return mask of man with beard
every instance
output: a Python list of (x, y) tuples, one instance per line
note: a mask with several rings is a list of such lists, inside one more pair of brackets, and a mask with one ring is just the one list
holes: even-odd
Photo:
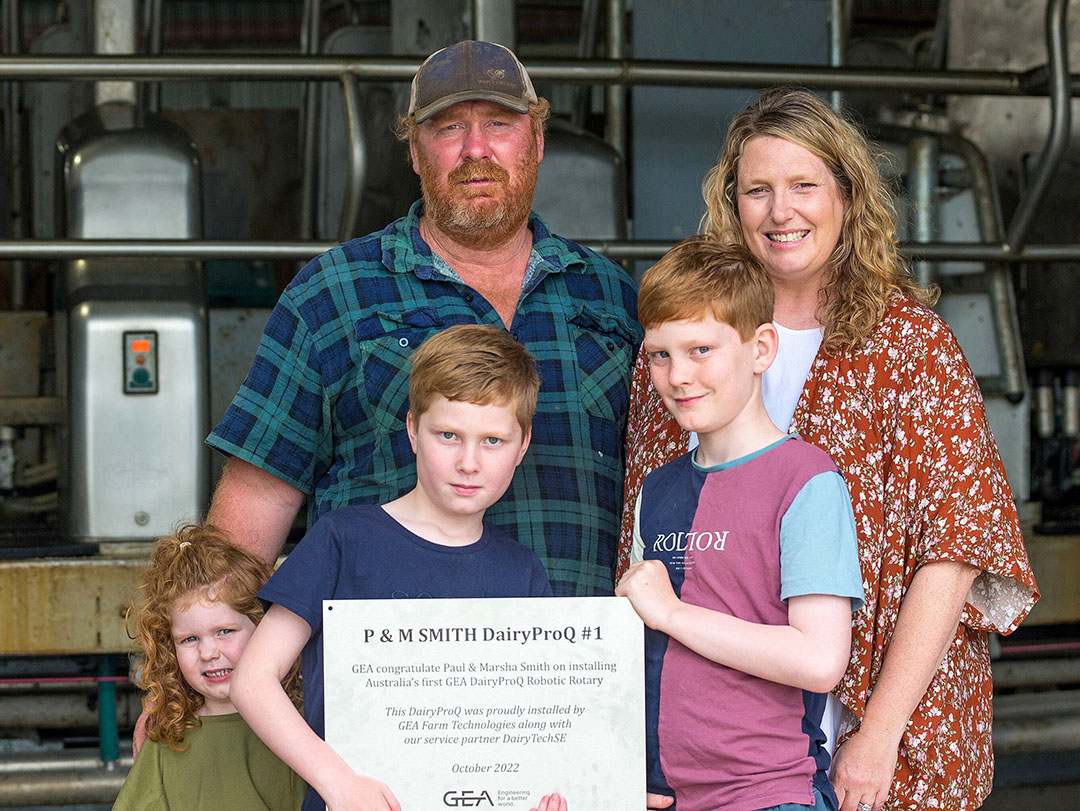
[[(289, 284), (271, 315), (249, 375), (207, 443), (230, 456), (206, 521), (232, 533), (238, 544), (273, 562), (301, 505), (307, 497), (309, 526), (325, 511), (355, 503), (389, 502), (409, 489), (416, 476), (405, 424), (410, 356), (426, 337), (460, 322), (502, 325), (534, 354), (542, 382), (531, 447), (505, 495), (486, 516), (540, 555), (556, 595), (611, 594), (623, 483), (622, 443), (631, 365), (642, 334), (636, 320), (636, 288), (622, 269), (586, 248), (554, 235), (530, 209), (543, 147), (547, 102), (537, 97), (526, 71), (511, 51), (493, 43), (466, 41), (429, 56), (413, 80), (409, 111), (399, 124), (424, 195), (405, 216), (383, 230), (343, 244), (314, 259)], [(466, 488), (469, 470), (461, 470), (449, 487)]]

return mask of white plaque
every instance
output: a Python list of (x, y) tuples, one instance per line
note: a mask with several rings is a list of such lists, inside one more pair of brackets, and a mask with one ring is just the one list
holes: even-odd
[(642, 809), (645, 798), (643, 625), (625, 597), (434, 600), (337, 600), (323, 602), (326, 739), (354, 770), (387, 782), (405, 811), (435, 811), (448, 808), (530, 809), (547, 793), (560, 792), (574, 811)]

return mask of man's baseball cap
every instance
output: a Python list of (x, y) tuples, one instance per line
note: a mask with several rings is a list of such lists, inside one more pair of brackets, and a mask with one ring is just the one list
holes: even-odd
[(511, 50), (496, 43), (469, 40), (456, 43), (429, 56), (420, 67), (412, 82), (408, 114), (421, 123), (437, 113), (461, 102), (479, 100), (489, 101), (523, 114), (529, 112), (529, 104), (537, 102), (537, 96), (526, 70)]

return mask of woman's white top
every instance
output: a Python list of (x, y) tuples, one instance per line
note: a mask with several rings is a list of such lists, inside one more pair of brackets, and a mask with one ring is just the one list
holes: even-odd
[(774, 363), (764, 372), (762, 380), (762, 395), (766, 409), (773, 423), (781, 430), (787, 432), (811, 367), (823, 340), (824, 327), (799, 330), (790, 329), (774, 322), (779, 334), (778, 351)]
[[(800, 330), (792, 330), (774, 322), (779, 334), (778, 353), (773, 363), (763, 375), (762, 384), (762, 393), (766, 410), (774, 424), (782, 431), (788, 432), (793, 414), (796, 407), (811, 366), (823, 339), (823, 327)], [(693, 450), (699, 444), (696, 433), (690, 432), (689, 450)]]

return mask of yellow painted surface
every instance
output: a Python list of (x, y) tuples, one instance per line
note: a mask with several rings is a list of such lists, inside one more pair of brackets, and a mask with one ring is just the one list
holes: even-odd
[(1023, 625), (1030, 625), (1080, 622), (1080, 536), (1073, 535), (1049, 536), (1026, 533), (1025, 541), (1030, 561), (1042, 596)]
[(145, 564), (144, 559), (94, 557), (90, 558), (48, 558), (0, 562), (0, 655), (22, 655), (127, 652), (134, 648), (124, 629), (124, 614)]
[[(135, 649), (124, 628), (124, 614), (146, 562), (147, 545), (134, 543), (131, 549), (116, 547), (116, 554), (84, 558), (49, 558), (0, 562), (0, 655), (29, 655), (127, 652)], [(1028, 532), (1026, 540), (1029, 556), (1043, 595), (1024, 625), (1080, 622), (1080, 536), (1041, 536)]]

